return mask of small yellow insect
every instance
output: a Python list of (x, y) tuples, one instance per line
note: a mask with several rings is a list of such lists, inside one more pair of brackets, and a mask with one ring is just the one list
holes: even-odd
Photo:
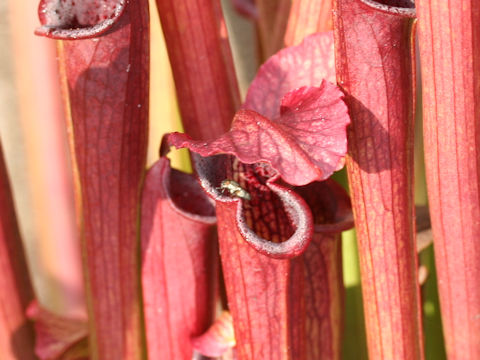
[(240, 186), (240, 184), (233, 180), (226, 179), (222, 181), (220, 185), (217, 189), (224, 191), (227, 190), (231, 196), (233, 196), (247, 200), (251, 200), (251, 197), (249, 193), (244, 189)]

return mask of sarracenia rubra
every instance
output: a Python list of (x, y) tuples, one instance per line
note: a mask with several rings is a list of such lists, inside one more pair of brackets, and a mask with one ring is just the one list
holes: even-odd
[(412, 29), (415, 12), (413, 1), (336, 0), (334, 4), (335, 51), (337, 83), (344, 90), (352, 121), (348, 134), (349, 149), (347, 159), (347, 167), (359, 245), (361, 273), (369, 355), (370, 359), (419, 359), (423, 357), (423, 348), (416, 264), (413, 189), (413, 140), (414, 78)]
[(175, 0), (156, 0), (175, 81), (182, 121), (185, 132), (196, 139), (211, 139), (228, 130), (233, 116), (240, 105), (239, 93), (224, 21), (219, 1), (203, 0), (179, 1)]
[[(477, 240), (480, 233), (479, 157), (478, 64), (480, 5), (471, 0), (232, 0), (233, 6), (249, 19), (242, 26), (228, 0), (40, 0), (38, 35), (58, 39), (58, 59), (70, 144), (79, 236), (82, 240), (82, 257), (89, 315), (73, 319), (44, 310), (37, 301), (30, 302), (26, 316), (35, 321), (36, 355), (42, 359), (70, 358), (119, 359), (224, 357), (228, 359), (338, 359), (341, 355), (343, 290), (341, 280), (339, 231), (351, 225), (349, 198), (328, 178), (346, 162), (357, 228), (369, 354), (371, 359), (422, 359), (424, 350), (417, 268), (413, 194), (413, 126), (415, 99), (414, 35), (417, 6), (424, 101), (427, 178), (447, 352), (451, 359), (475, 359), (480, 357), (480, 291), (475, 281), (480, 274)], [(33, 300), (22, 251), (15, 252), (19, 238), (4, 168), (0, 172), (2, 184), (0, 258), (5, 274), (0, 302), (10, 309), (0, 320), (0, 356), (32, 357), (32, 329), (23, 312), (27, 305), (22, 290)], [(146, 171), (149, 98), (149, 67), (149, 8), (156, 8), (152, 24), (156, 32), (160, 17), (185, 134), (174, 133), (163, 136), (159, 161)], [(297, 45), (279, 51), (260, 67), (242, 104), (235, 71), (243, 78), (245, 60), (253, 66), (283, 46)], [(191, 150), (195, 173), (190, 175), (172, 169), (166, 155), (172, 146)], [(235, 50), (237, 70), (233, 65), (227, 28), (243, 30), (231, 38), (234, 48), (244, 36), (250, 53)], [(32, 63), (42, 63), (41, 57), (19, 64), (20, 73)], [(159, 86), (152, 91), (152, 99), (160, 99)], [(425, 299), (425, 320), (432, 308)], [(331, 28), (335, 31), (305, 36)], [(165, 119), (149, 119), (157, 125)], [(219, 272), (219, 248), (223, 268)], [(149, 151), (159, 147), (151, 142)]]
[(168, 158), (161, 157), (147, 173), (143, 191), (141, 236), (142, 250), (142, 278), (144, 309), (146, 324), (146, 336), (149, 359), (168, 359), (191, 360), (193, 351), (191, 339), (202, 334), (212, 322), (216, 297), (216, 270), (217, 244), (214, 237), (215, 209), (212, 202), (203, 191), (193, 175), (170, 169)]
[(478, 1), (464, 0), (444, 2), (416, 0), (418, 13), (419, 43), (422, 75), (424, 118), (424, 145), (428, 194), (433, 234), (442, 320), (448, 360), (471, 360), (480, 358), (480, 247), (480, 157), (478, 153), (480, 146), (480, 113), (478, 104), (480, 93), (480, 45), (479, 41), (480, 17), (480, 5)]
[(6, 166), (4, 160), (2, 147), (0, 141), (0, 271), (1, 275), (0, 286), (0, 329), (0, 349), (2, 359), (9, 360), (23, 359), (28, 360), (36, 358), (34, 354), (34, 336), (32, 323), (28, 321), (25, 315), (25, 311), (29, 303), (33, 298), (33, 291), (31, 285), (24, 252), (16, 217)]
[[(300, 186), (315, 181), (324, 180), (343, 165), (343, 156), (346, 151), (345, 130), (349, 120), (341, 92), (332, 84), (321, 80), (333, 76), (333, 69), (328, 67), (329, 61), (317, 66), (318, 55), (324, 53), (332, 60), (332, 34), (328, 33), (310, 37), (298, 46), (283, 50), (269, 60), (260, 70), (250, 89), (242, 109), (235, 116), (230, 131), (211, 141), (192, 140), (188, 135), (175, 133), (165, 137), (163, 150), (170, 145), (186, 147), (199, 154), (194, 157), (195, 166), (202, 185), (215, 200), (221, 255), (229, 305), (233, 318), (238, 358), (243, 359), (256, 359), (260, 358), (287, 359), (339, 358), (342, 297), (338, 242), (313, 225), (332, 222), (331, 231), (335, 232), (352, 225), (348, 218), (348, 197), (333, 189), (326, 190), (333, 196), (315, 197), (326, 184), (316, 182), (295, 192), (288, 184)], [(304, 59), (309, 61), (303, 72), (296, 71)], [(323, 342), (315, 335), (321, 328), (324, 335)], [(330, 206), (321, 202), (331, 199)], [(325, 307), (319, 306), (324, 301), (329, 304)], [(302, 191), (305, 195), (305, 200), (298, 194)]]
[(95, 359), (141, 359), (143, 355), (141, 329), (138, 231), (137, 225), (140, 205), (140, 188), (145, 166), (147, 139), (149, 42), (148, 25), (148, 4), (146, 0), (129, 1), (115, 0), (103, 1), (93, 0), (84, 2), (41, 0), (39, 14), (42, 25), (36, 33), (57, 39), (70, 40), (59, 43), (59, 61), (68, 115), (70, 121), (71, 147), (74, 154), (74, 169), (77, 180), (77, 200), (81, 205), (83, 220), (82, 234), (89, 313), (89, 343), (91, 356)]

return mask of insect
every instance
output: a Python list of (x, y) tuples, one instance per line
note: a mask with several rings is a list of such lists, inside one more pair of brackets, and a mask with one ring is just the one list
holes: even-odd
[(233, 180), (226, 179), (222, 181), (220, 185), (217, 189), (222, 190), (222, 192), (226, 190), (230, 193), (231, 196), (233, 196), (247, 200), (251, 200), (251, 197), (249, 193), (244, 189), (240, 186), (240, 184)]

